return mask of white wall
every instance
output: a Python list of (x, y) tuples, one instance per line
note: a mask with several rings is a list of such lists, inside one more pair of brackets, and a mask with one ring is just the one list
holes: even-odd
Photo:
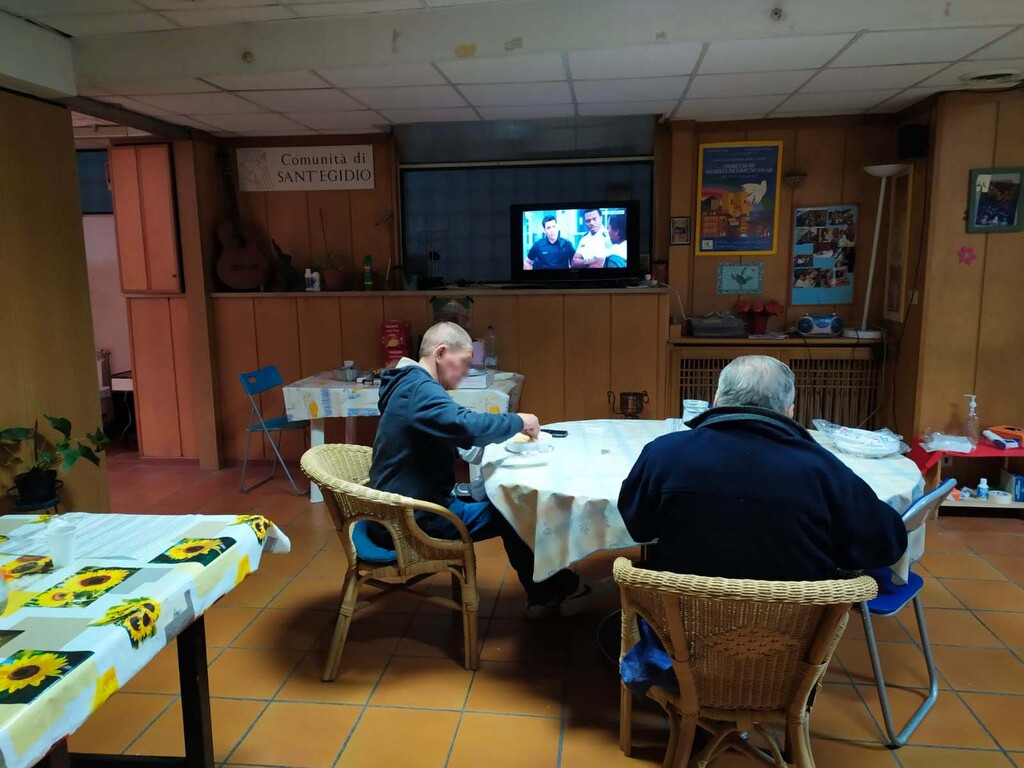
[(112, 373), (131, 369), (128, 325), (125, 300), (121, 292), (117, 255), (114, 215), (86, 215), (82, 217), (85, 239), (91, 307), (96, 349), (111, 349), (110, 369)]

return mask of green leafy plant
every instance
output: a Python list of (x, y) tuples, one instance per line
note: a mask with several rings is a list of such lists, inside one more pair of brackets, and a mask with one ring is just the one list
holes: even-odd
[[(8, 455), (5, 466), (22, 468), (28, 472), (42, 473), (52, 469), (66, 474), (81, 458), (99, 466), (99, 454), (105, 451), (110, 441), (100, 428), (81, 437), (72, 437), (72, 425), (70, 419), (43, 414), (50, 426), (60, 437), (53, 441), (40, 433), (38, 419), (32, 427), (14, 427), (0, 430), (0, 446)], [(22, 447), (25, 443), (31, 447), (31, 458), (27, 462), (22, 456)]]

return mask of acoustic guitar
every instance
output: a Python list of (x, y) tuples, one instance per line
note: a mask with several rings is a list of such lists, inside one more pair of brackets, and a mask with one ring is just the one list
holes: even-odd
[(269, 260), (261, 253), (259, 246), (259, 233), (251, 223), (242, 220), (239, 213), (230, 158), (222, 151), (219, 156), (222, 167), (231, 218), (218, 225), (217, 234), (221, 249), (216, 266), (217, 277), (226, 287), (241, 291), (259, 291), (267, 282), (270, 270)]

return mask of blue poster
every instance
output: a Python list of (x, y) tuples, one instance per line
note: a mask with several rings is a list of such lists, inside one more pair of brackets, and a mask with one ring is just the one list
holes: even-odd
[(697, 215), (697, 255), (759, 255), (776, 253), (777, 243), (779, 186), (782, 142), (733, 142), (701, 145), (699, 155), (699, 195)]
[(854, 294), (853, 278), (856, 252), (857, 208), (856, 204), (795, 208), (791, 305), (848, 304), (853, 302)]

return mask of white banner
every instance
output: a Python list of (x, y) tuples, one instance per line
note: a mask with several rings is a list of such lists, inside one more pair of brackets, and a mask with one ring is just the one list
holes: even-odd
[(284, 191), (350, 189), (374, 189), (373, 150), (371, 145), (343, 145), (339, 146), (321, 146), (242, 148), (236, 150), (240, 191)]

